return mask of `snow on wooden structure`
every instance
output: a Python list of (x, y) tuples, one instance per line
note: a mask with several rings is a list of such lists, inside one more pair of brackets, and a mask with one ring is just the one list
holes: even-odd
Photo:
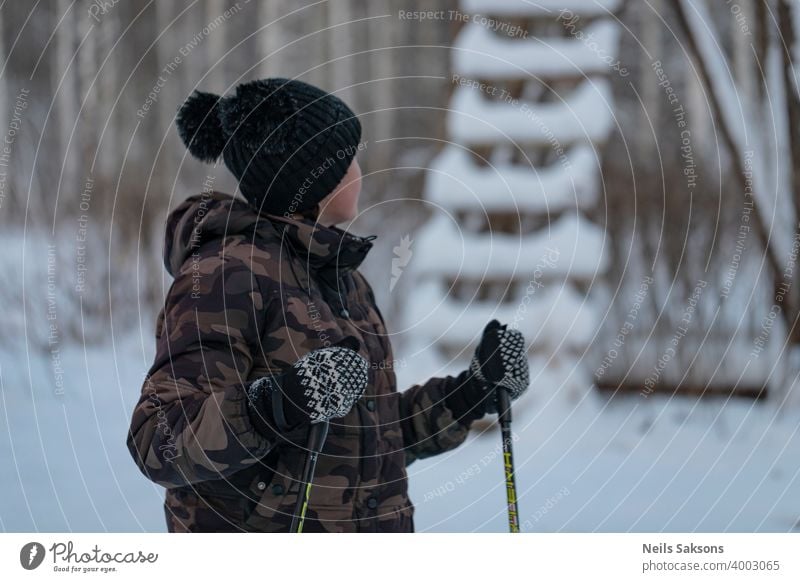
[[(461, 5), (463, 13), (481, 16), (467, 20), (455, 40), (452, 53), (453, 92), (446, 120), (448, 141), (430, 167), (424, 197), (434, 209), (432, 217), (415, 236), (409, 272), (415, 281), (404, 316), (414, 343), (406, 347), (415, 358), (422, 353), (438, 359), (440, 367), (463, 366), (487, 322), (494, 317), (519, 328), (529, 341), (534, 379), (547, 378), (547, 386), (536, 391), (580, 398), (592, 384), (591, 372), (580, 363), (602, 317), (603, 303), (591, 291), (609, 264), (605, 232), (589, 219), (587, 211), (597, 203), (600, 190), (600, 158), (598, 150), (615, 125), (609, 78), (618, 43), (619, 27), (610, 14), (620, 3), (616, 1), (549, 0), (532, 3), (521, 0), (464, 0)], [(502, 21), (516, 26), (490, 26)]]

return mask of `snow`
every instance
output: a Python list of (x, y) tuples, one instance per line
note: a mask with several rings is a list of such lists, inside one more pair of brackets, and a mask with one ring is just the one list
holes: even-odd
[(606, 79), (586, 79), (572, 92), (553, 103), (531, 105), (521, 102), (517, 104), (501, 101), (486, 101), (478, 89), (462, 85), (454, 91), (447, 117), (448, 130), (451, 139), (460, 143), (502, 143), (548, 145), (555, 150), (577, 142), (602, 143), (613, 126), (614, 118), (610, 111), (612, 100), (610, 82)]
[(6, 466), (0, 474), (0, 528), (4, 531), (126, 531), (166, 531), (162, 506), (164, 490), (143, 477), (133, 462), (125, 444), (132, 411), (139, 396), (141, 381), (147, 369), (138, 337), (131, 334), (122, 341), (84, 350), (81, 346), (61, 347), (64, 384), (63, 394), (57, 394), (50, 356), (19, 350), (0, 352), (0, 378), (2, 393), (0, 420), (0, 455)]
[(532, 36), (526, 39), (517, 39), (500, 36), (486, 27), (474, 22), (466, 24), (453, 43), (453, 71), (461, 76), (486, 79), (524, 78), (531, 77), (562, 78), (606, 73), (610, 66), (603, 60), (613, 50), (599, 51), (591, 47), (616, 47), (620, 30), (613, 21), (603, 20), (585, 27), (584, 33), (587, 43), (575, 38), (540, 38)]
[[(795, 452), (800, 444), (794, 418), (776, 418), (773, 407), (744, 400), (695, 400), (691, 398), (631, 398), (607, 403), (595, 394), (567, 388), (575, 381), (574, 364), (553, 367), (533, 357), (531, 389), (514, 406), (515, 456), (523, 531), (790, 531), (798, 525), (800, 488)], [(5, 531), (164, 531), (163, 490), (146, 480), (136, 469), (125, 446), (125, 434), (150, 354), (143, 353), (137, 334), (98, 349), (66, 348), (64, 396), (54, 396), (48, 359), (21, 352), (0, 354), (2, 387), (0, 456), (7, 461), (7, 470), (0, 472), (0, 530)], [(415, 523), (418, 531), (505, 531), (504, 492), (497, 448), (499, 432), (475, 433), (456, 450), (409, 466), (411, 496), (416, 505)], [(416, 355), (400, 353), (408, 364), (398, 368), (401, 389), (432, 374), (455, 373), (459, 367), (439, 368), (426, 351)]]
[(412, 265), (415, 273), (435, 275), (443, 278), (454, 277), (478, 279), (491, 278), (508, 281), (514, 278), (523, 279), (527, 282), (533, 276), (537, 262), (551, 254), (554, 260), (548, 261), (542, 272), (544, 277), (550, 277), (557, 274), (574, 278), (591, 279), (607, 267), (607, 257), (604, 253), (605, 232), (576, 212), (564, 215), (536, 233), (519, 236), (489, 232), (482, 234), (473, 233), (460, 228), (453, 218), (442, 213), (437, 214), (419, 230), (415, 238), (416, 248), (420, 250)]
[(483, 14), (489, 14), (495, 16), (550, 16), (563, 10), (568, 10), (586, 16), (603, 15), (618, 9), (620, 0), (462, 0), (460, 4), (462, 11)]
[(479, 333), (489, 320), (494, 318), (507, 323), (514, 323), (534, 349), (578, 351), (583, 349), (591, 340), (597, 327), (599, 310), (594, 299), (580, 295), (568, 285), (548, 286), (531, 294), (524, 300), (520, 296), (507, 303), (500, 303), (498, 299), (490, 301), (461, 301), (448, 298), (448, 289), (439, 281), (427, 281), (418, 284), (415, 294), (415, 302), (406, 309), (406, 327), (421, 337), (429, 338), (429, 344), (467, 350), (470, 354)]
[(468, 153), (463, 147), (451, 144), (444, 148), (438, 157), (431, 164), (425, 187), (425, 199), (453, 211), (469, 209), (482, 209), (487, 212), (517, 208), (519, 212), (551, 213), (571, 207), (588, 207), (596, 201), (597, 193), (598, 153), (589, 145), (577, 146), (567, 153), (568, 167), (560, 162), (541, 169), (532, 166), (497, 163), (486, 167), (475, 166)]
[[(796, 421), (776, 418), (773, 407), (742, 400), (642, 397), (621, 398), (609, 403), (590, 391), (577, 403), (561, 396), (573, 373), (565, 366), (561, 378), (552, 374), (534, 373), (530, 390), (514, 405), (515, 461), (522, 532), (615, 532), (692, 531), (785, 532), (798, 529), (800, 483), (795, 455), (800, 440)], [(507, 532), (499, 430), (488, 430), (481, 434), (475, 433), (460, 447), (443, 455), (415, 462), (408, 468), (417, 532)], [(420, 379), (413, 366), (403, 367), (401, 386), (410, 385)]]

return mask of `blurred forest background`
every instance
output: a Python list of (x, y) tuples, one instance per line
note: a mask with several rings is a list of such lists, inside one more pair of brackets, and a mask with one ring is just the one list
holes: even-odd
[[(365, 130), (363, 215), (354, 227), (361, 232), (381, 232), (385, 240), (365, 267), (372, 280), (389, 281), (393, 245), (426, 222), (431, 208), (420, 203), (429, 164), (446, 141), (446, 113), (453, 90), (451, 47), (465, 23), (457, 18), (418, 19), (401, 16), (408, 12), (458, 10), (456, 0), (408, 0), (256, 1), (200, 0), (180, 2), (55, 0), (4, 4), (0, 10), (0, 114), (11, 138), (0, 200), (1, 235), (8, 247), (4, 304), (12, 307), (2, 340), (47, 349), (52, 331), (43, 313), (58, 310), (58, 332), (64, 340), (93, 344), (109, 339), (109, 320), (120, 329), (138, 326), (146, 338), (168, 282), (160, 263), (163, 223), (169, 209), (207, 184), (232, 193), (236, 186), (224, 167), (203, 166), (188, 157), (173, 126), (176, 109), (194, 88), (225, 94), (241, 81), (268, 76), (297, 77), (336, 92), (358, 112)], [(601, 14), (619, 24), (619, 59), (627, 74), (608, 74), (614, 92), (614, 125), (606, 143), (596, 144), (602, 190), (595, 206), (580, 211), (603, 229), (608, 268), (595, 279), (575, 283), (581, 293), (609, 296), (588, 359), (599, 363), (624, 320), (644, 276), (658, 281), (647, 294), (635, 333), (626, 340), (627, 355), (615, 357), (617, 373), (604, 376), (600, 387), (616, 390), (637, 366), (651, 367), (679, 321), (698, 280), (708, 281), (717, 299), (700, 312), (692, 328), (693, 340), (680, 342), (680, 361), (666, 387), (682, 382), (687, 391), (702, 391), (711, 385), (759, 396), (779, 352), (732, 378), (720, 364), (730, 351), (730, 338), (740, 333), (746, 350), (768, 317), (782, 258), (767, 264), (766, 238), (753, 235), (739, 247), (743, 184), (713, 102), (678, 8), (693, 3), (656, 0), (649, 2), (600, 2), (614, 8)], [(715, 36), (745, 104), (771, 97), (768, 74), (782, 74), (782, 63), (769, 60), (770, 50), (780, 50), (778, 14), (786, 3), (745, 0), (708, 13)], [(513, 2), (499, 2), (493, 10), (531, 35), (568, 38), (576, 31), (555, 20), (560, 3), (549, 2), (549, 17), (513, 16)], [(681, 131), (654, 66), (656, 61), (680, 98), (692, 139), (692, 186), (687, 188), (687, 161)], [(387, 284), (374, 284), (389, 320), (394, 322), (412, 296), (411, 280), (390, 295)], [(737, 285), (726, 289), (726, 272), (736, 262)], [(553, 84), (539, 102), (558, 99), (559, 85)], [(655, 352), (641, 356), (649, 339)], [(695, 362), (699, 343), (704, 346), (703, 357)], [(632, 374), (638, 383), (647, 371)]]
[[(190, 158), (177, 137), (173, 121), (178, 107), (194, 88), (222, 94), (240, 82), (266, 76), (296, 77), (336, 92), (360, 114), (368, 147), (361, 159), (366, 176), (363, 202), (368, 205), (395, 198), (419, 196), (424, 166), (437, 147), (435, 138), (443, 136), (443, 109), (447, 102), (448, 47), (456, 27), (438, 22), (398, 21), (392, 1), (289, 2), (285, 1), (98, 2), (54, 1), (2, 5), (0, 103), (4, 124), (11, 123), (18, 94), (24, 97), (0, 209), (3, 236), (20, 241), (24, 233), (37, 248), (27, 255), (24, 271), (32, 289), (42, 290), (46, 280), (48, 243), (57, 241), (60, 326), (74, 340), (102, 342), (111, 310), (119, 323), (135, 321), (142, 307), (151, 315), (165, 291), (160, 258), (165, 214), (188, 195), (201, 191), (209, 176), (214, 189), (234, 193), (235, 182), (223, 167), (204, 166)], [(75, 291), (79, 272), (75, 236), (87, 237), (84, 278), (81, 293)], [(377, 209), (362, 228), (374, 230), (398, 218), (396, 212)], [(5, 284), (6, 301), (21, 306), (23, 287)], [(41, 292), (28, 297), (33, 311), (45, 308)], [(5, 338), (24, 333), (22, 312)], [(29, 338), (40, 345), (47, 344), (47, 325)], [(432, 3), (410, 2), (404, 9), (430, 9)], [(22, 274), (18, 263), (3, 270)], [(422, 217), (399, 217), (413, 223)], [(76, 320), (81, 305), (84, 319)]]

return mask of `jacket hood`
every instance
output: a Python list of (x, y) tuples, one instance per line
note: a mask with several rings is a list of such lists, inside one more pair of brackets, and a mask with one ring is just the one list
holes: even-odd
[(211, 191), (189, 197), (171, 212), (167, 218), (163, 258), (165, 267), (172, 276), (176, 275), (184, 263), (203, 245), (211, 241), (238, 234), (253, 233), (254, 229), (265, 226), (269, 223), (262, 218), (246, 203), (221, 192)]
[(247, 235), (280, 243), (284, 238), (310, 271), (335, 271), (354, 270), (359, 266), (372, 246), (375, 236), (361, 237), (353, 235), (337, 227), (326, 227), (308, 218), (288, 218), (281, 216), (259, 213), (252, 206), (225, 193), (211, 191), (191, 196), (174, 209), (167, 217), (163, 260), (166, 269), (173, 277), (200, 246), (212, 241), (235, 235)]

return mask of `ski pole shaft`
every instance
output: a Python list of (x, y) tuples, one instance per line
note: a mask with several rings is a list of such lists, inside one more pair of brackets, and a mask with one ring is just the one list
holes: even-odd
[(300, 482), (300, 487), (290, 529), (291, 533), (302, 533), (304, 523), (310, 495), (314, 472), (320, 452), (324, 445), (329, 427), (329, 423), (326, 421), (312, 424), (309, 435), (308, 444), (309, 453), (306, 458)]
[(511, 413), (511, 403), (508, 391), (498, 386), (496, 390), (502, 441), (508, 517), (509, 529), (511, 533), (520, 533), (519, 524), (514, 465), (512, 444)]

